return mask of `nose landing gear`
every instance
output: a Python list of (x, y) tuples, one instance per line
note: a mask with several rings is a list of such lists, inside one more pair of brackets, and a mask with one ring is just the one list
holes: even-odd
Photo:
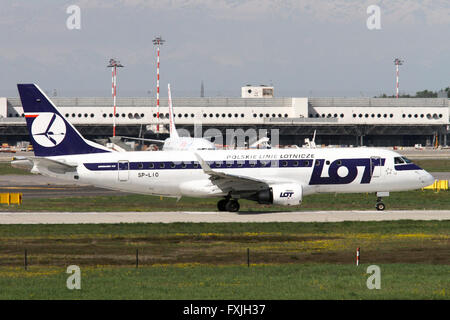
[(377, 200), (377, 202), (375, 206), (378, 211), (382, 211), (385, 210), (385, 205), (382, 201), (381, 197), (378, 197)]
[(235, 212), (239, 211), (240, 207), (240, 206), (237, 200), (228, 197), (219, 201), (218, 200), (217, 206), (219, 211), (224, 211)]
[(389, 196), (389, 192), (377, 192), (377, 201), (375, 206), (376, 210), (381, 211), (385, 210), (386, 206), (385, 205), (382, 201), (382, 197), (387, 197)]
[(382, 210), (386, 209), (386, 205), (383, 202), (382, 197), (389, 197), (389, 192), (379, 192), (381, 191), (377, 192), (377, 205), (376, 203), (375, 208), (379, 211), (384, 211)]

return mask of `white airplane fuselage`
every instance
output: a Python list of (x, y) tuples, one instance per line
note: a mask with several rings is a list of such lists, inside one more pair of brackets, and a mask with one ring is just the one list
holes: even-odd
[(319, 193), (349, 193), (398, 191), (418, 189), (429, 185), (435, 180), (431, 175), (413, 164), (394, 164), (394, 158), (402, 156), (392, 151), (365, 147), (358, 148), (277, 149), (243, 150), (225, 150), (171, 151), (135, 152), (122, 152), (103, 154), (90, 154), (50, 157), (55, 160), (77, 166), (77, 171), (63, 174), (40, 170), (43, 174), (72, 181), (94, 185), (100, 187), (135, 193), (176, 197), (184, 196), (201, 197), (218, 197), (227, 195), (223, 191), (212, 183), (209, 175), (203, 171), (195, 153), (205, 160), (215, 172), (220, 172), (270, 181), (274, 184), (287, 183), (295, 183), (301, 185), (304, 195)]
[(83, 138), (73, 125), (64, 118), (42, 90), (36, 84), (17, 84), (35, 156), (12, 162), (14, 166), (32, 167), (32, 172), (95, 186), (134, 193), (175, 197), (189, 196), (202, 198), (211, 197), (224, 197), (218, 203), (218, 210), (235, 212), (239, 210), (238, 198), (249, 199), (263, 204), (298, 205), (302, 202), (303, 196), (318, 193), (356, 193), (377, 192), (377, 210), (384, 210), (385, 206), (381, 201), (381, 197), (387, 196), (388, 192), (418, 189), (432, 184), (435, 178), (403, 156), (391, 151), (374, 148), (318, 148), (235, 150), (214, 150), (190, 149), (191, 143), (203, 140), (186, 140), (177, 136), (173, 120), (171, 119), (173, 151), (163, 151), (115, 152)]

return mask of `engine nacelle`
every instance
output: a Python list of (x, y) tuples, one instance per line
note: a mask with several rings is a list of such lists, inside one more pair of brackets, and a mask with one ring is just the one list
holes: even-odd
[(293, 183), (287, 183), (285, 184), (279, 184), (273, 185), (268, 189), (259, 191), (253, 198), (252, 200), (255, 200), (262, 204), (273, 204), (287, 206), (293, 205), (297, 205), (301, 204), (303, 194), (301, 185)]

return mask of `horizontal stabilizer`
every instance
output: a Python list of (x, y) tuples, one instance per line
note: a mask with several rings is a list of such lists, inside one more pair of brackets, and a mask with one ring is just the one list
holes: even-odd
[(64, 174), (70, 172), (76, 172), (77, 165), (68, 164), (63, 162), (58, 161), (49, 159), (47, 158), (35, 157), (21, 158), (19, 159), (14, 159), (11, 163), (12, 166), (16, 168), (32, 170), (33, 173), (41, 173), (47, 171), (58, 174)]

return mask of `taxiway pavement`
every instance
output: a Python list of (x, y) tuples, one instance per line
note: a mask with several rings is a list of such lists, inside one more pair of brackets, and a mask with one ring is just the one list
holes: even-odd
[(291, 212), (261, 212), (257, 213), (251, 212), (229, 213), (231, 212), (13, 212), (4, 212), (0, 213), (0, 224), (90, 224), (113, 223), (164, 223), (187, 222), (201, 223), (228, 222), (332, 222), (355, 221), (380, 221), (403, 220), (450, 220), (450, 210), (435, 210), (431, 211), (421, 210), (406, 210), (404, 211), (313, 211)]

